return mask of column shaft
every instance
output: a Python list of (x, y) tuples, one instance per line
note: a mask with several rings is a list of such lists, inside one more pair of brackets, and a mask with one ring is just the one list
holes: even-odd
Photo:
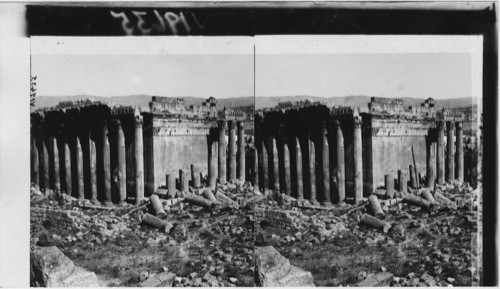
[(216, 187), (217, 173), (217, 167), (218, 147), (218, 143), (213, 137), (211, 142), (210, 149), (210, 156), (209, 161), (210, 161), (209, 165), (208, 182), (208, 186), (212, 188)]
[(402, 193), (407, 193), (407, 180), (405, 172), (401, 170), (398, 170), (398, 175), (399, 191)]
[(238, 130), (238, 178), (243, 182), (245, 182), (246, 178), (246, 172), (245, 147), (244, 123), (240, 120), (237, 124)]
[(39, 171), (39, 158), (38, 149), (36, 145), (36, 139), (32, 139), (31, 150), (31, 181), (33, 184), (36, 190), (40, 190)]
[(97, 155), (95, 141), (90, 138), (89, 137), (90, 149), (90, 167), (91, 173), (90, 171), (91, 183), (91, 202), (95, 204), (99, 203), (97, 199), (97, 172), (96, 168), (97, 164)]
[(76, 158), (77, 163), (78, 189), (78, 198), (79, 200), (83, 200), (85, 199), (84, 186), (84, 182), (83, 161), (83, 155), (82, 148), (81, 146), (79, 137), (76, 137), (76, 150), (77, 160)]
[(259, 164), (259, 156), (257, 147), (254, 144), (253, 151), (253, 156), (254, 160), (253, 161), (253, 176), (254, 178), (253, 183), (254, 189), (259, 189), (260, 186), (259, 181), (259, 168), (258, 170)]
[(410, 164), (409, 166), (410, 178), (410, 184), (411, 188), (416, 188), (418, 187), (417, 183), (417, 179), (416, 171), (413, 165)]
[(345, 199), (345, 161), (344, 140), (342, 130), (338, 121), (334, 120), (334, 125), (336, 133), (336, 172), (337, 190), (338, 204), (343, 204)]
[(275, 192), (280, 192), (280, 188), (279, 167), (279, 160), (277, 147), (276, 138), (272, 137), (271, 139), (272, 155), (272, 172), (274, 184), (273, 188)]
[(175, 198), (176, 194), (176, 178), (174, 173), (170, 173), (172, 174), (167, 174), (166, 177), (168, 193), (168, 197), (171, 198)]
[(136, 117), (135, 124), (134, 152), (135, 162), (135, 203), (138, 204), (144, 199), (144, 145), (142, 135), (142, 117)]
[(437, 158), (437, 170), (436, 174), (437, 178), (437, 183), (441, 185), (444, 184), (445, 179), (444, 178), (445, 167), (444, 146), (444, 122), (438, 122), (437, 125), (437, 132), (438, 136), (437, 145), (437, 152), (436, 150)]
[(228, 136), (229, 146), (228, 152), (229, 158), (229, 181), (233, 181), (236, 180), (236, 129), (236, 125), (235, 121), (230, 121), (229, 124), (229, 138)]
[(193, 164), (192, 163), (190, 167), (191, 169), (191, 176), (192, 186), (195, 188), (200, 188), (201, 186), (201, 179), (199, 170), (197, 166)]
[(46, 193), (50, 188), (50, 184), (49, 167), (49, 156), (47, 148), (46, 143), (43, 139), (41, 143), (42, 145), (42, 152), (43, 168), (44, 172), (43, 173), (44, 178), (43, 179), (43, 183), (44, 183), (43, 187)]
[(453, 121), (451, 121), (447, 123), (447, 168), (446, 181), (450, 182), (455, 179), (454, 172), (455, 174), (455, 153), (454, 149), (455, 149), (454, 137), (455, 129), (455, 125)]
[(219, 174), (218, 172), (219, 180), (219, 184), (223, 185), (224, 184), (226, 183), (226, 143), (225, 136), (226, 122), (222, 120), (219, 124), (219, 143), (218, 156)]
[(323, 185), (323, 190), (324, 196), (323, 201), (324, 205), (328, 205), (327, 206), (331, 204), (330, 189), (330, 164), (329, 160), (330, 156), (329, 151), (329, 145), (327, 137), (328, 135), (326, 127), (323, 127), (322, 134), (322, 157)]
[(119, 205), (123, 205), (125, 203), (126, 197), (126, 157), (125, 138), (121, 123), (118, 119), (116, 122), (117, 134), (118, 162), (118, 172), (117, 177), (119, 197)]
[(111, 185), (111, 159), (109, 139), (108, 131), (106, 123), (103, 127), (103, 162), (104, 184), (104, 204), (108, 205), (112, 204)]
[(302, 155), (300, 143), (298, 137), (296, 137), (295, 140), (295, 151), (296, 167), (295, 165), (296, 172), (297, 192), (297, 199), (299, 200), (303, 200), (303, 183), (302, 162)]
[(308, 147), (309, 151), (308, 166), (309, 170), (310, 186), (310, 202), (315, 205), (318, 204), (316, 196), (316, 182), (315, 161), (316, 163), (315, 154), (315, 146), (313, 141), (309, 138), (308, 139)]
[(65, 178), (66, 192), (70, 197), (72, 194), (72, 183), (71, 158), (71, 154), (68, 142), (66, 141), (64, 145), (64, 152), (65, 174)]
[(353, 144), (354, 166), (354, 204), (358, 204), (362, 199), (363, 195), (363, 191), (362, 156), (362, 135), (361, 130), (362, 120), (361, 116), (354, 116), (354, 135)]
[(182, 169), (179, 171), (180, 175), (179, 179), (180, 179), (181, 192), (185, 193), (189, 192), (189, 181), (188, 174), (189, 174), (188, 170), (184, 169)]
[(457, 122), (456, 125), (456, 152), (457, 164), (456, 162), (457, 170), (457, 179), (461, 182), (465, 181), (464, 180), (464, 154), (463, 135), (462, 122)]
[(59, 159), (59, 154), (58, 150), (57, 139), (54, 137), (52, 140), (53, 163), (54, 181), (54, 189), (58, 192), (60, 192), (60, 187), (61, 189), (60, 182), (60, 178)]
[(262, 141), (262, 156), (263, 184), (263, 191), (265, 192), (270, 189), (269, 182), (269, 170), (268, 157), (267, 148), (264, 141)]
[(284, 140), (283, 143), (284, 166), (284, 182), (285, 188), (284, 188), (286, 195), (290, 196), (291, 194), (291, 183), (290, 158), (290, 154), (287, 141)]
[(437, 146), (436, 142), (430, 142), (430, 140), (427, 144), (427, 160), (426, 164), (427, 170), (426, 175), (427, 183), (427, 187), (433, 188), (435, 184), (436, 170), (435, 171), (436, 161), (436, 146)]

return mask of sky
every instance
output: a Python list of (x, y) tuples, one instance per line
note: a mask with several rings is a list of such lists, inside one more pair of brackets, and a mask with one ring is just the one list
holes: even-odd
[(253, 96), (253, 54), (217, 54), (143, 55), (90, 55), (32, 55), (32, 75), (37, 75), (37, 96), (58, 96), (87, 95), (108, 97), (144, 94), (160, 96), (185, 96), (226, 98), (248, 96)]
[(361, 95), (385, 97), (403, 97), (426, 98), (430, 97), (438, 99), (472, 97), (471, 55), (467, 53), (421, 53), (349, 54), (340, 54), (257, 54), (256, 61), (256, 96), (286, 96), (303, 95), (325, 97), (335, 97), (355, 95)]
[[(256, 54), (256, 97), (303, 95), (325, 97), (334, 97), (354, 95), (363, 95), (385, 97), (398, 97), (433, 98), (438, 99), (471, 97), (472, 84), (470, 53), (423, 53), (349, 54)], [(36, 55), (32, 56), (32, 74), (37, 76), (37, 95), (42, 96), (64, 96), (75, 95), (118, 96), (142, 94), (164, 96), (183, 96), (227, 98), (253, 95), (253, 55), (243, 54), (185, 54), (179, 55)]]

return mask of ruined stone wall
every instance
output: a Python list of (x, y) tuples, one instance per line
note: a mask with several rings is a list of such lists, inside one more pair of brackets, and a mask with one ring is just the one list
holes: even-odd
[(30, 221), (33, 223), (41, 223), (45, 221), (50, 221), (54, 225), (62, 228), (71, 229), (75, 224), (75, 222), (83, 218), (83, 213), (77, 211), (61, 210), (41, 208), (34, 208), (36, 207), (30, 209)]
[(217, 121), (179, 119), (164, 117), (159, 115), (145, 114), (145, 128), (148, 132), (146, 138), (148, 154), (147, 158), (148, 166), (146, 174), (150, 188), (151, 191), (160, 186), (164, 186), (166, 181), (166, 175), (171, 173), (178, 174), (180, 169), (189, 169), (191, 164), (197, 165), (203, 175), (208, 175), (208, 169), (209, 144), (210, 130), (217, 127)]
[(300, 223), (296, 218), (301, 214), (300, 211), (284, 210), (275, 210), (263, 208), (256, 208), (254, 212), (254, 217), (257, 224), (261, 224), (264, 220), (266, 222), (271, 226), (276, 227), (280, 227), (285, 229), (294, 228)]
[(433, 131), (437, 125), (433, 119), (423, 119), (388, 117), (380, 117), (367, 114), (363, 115), (364, 127), (367, 131), (364, 135), (371, 138), (365, 142), (371, 144), (365, 148), (368, 150), (364, 155), (365, 173), (365, 190), (370, 192), (377, 187), (384, 186), (384, 174), (392, 174), (393, 178), (397, 178), (398, 169), (408, 173), (410, 164), (413, 165), (412, 146), (414, 152), (417, 172), (423, 177), (426, 175), (426, 168), (427, 142), (430, 137), (434, 142), (436, 138)]

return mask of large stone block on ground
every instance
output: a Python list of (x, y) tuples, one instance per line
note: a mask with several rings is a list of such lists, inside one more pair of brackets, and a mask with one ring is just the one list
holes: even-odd
[(311, 273), (290, 264), (289, 260), (281, 255), (275, 248), (271, 246), (265, 247), (255, 247), (255, 255), (257, 274), (258, 278), (257, 285), (265, 287), (314, 287), (313, 278)]
[(374, 275), (369, 276), (365, 279), (356, 284), (356, 286), (361, 287), (388, 287), (393, 279), (393, 274), (388, 272), (384, 272), (382, 273), (378, 273)]
[(47, 247), (41, 247), (35, 246), (31, 254), (30, 266), (31, 272), (30, 271), (31, 278), (30, 282), (32, 287), (99, 287), (95, 273), (88, 271), (83, 268), (74, 265), (73, 261), (66, 257), (62, 251), (55, 246)]
[(175, 279), (176, 275), (170, 272), (165, 272), (151, 276), (146, 280), (138, 285), (138, 287), (172, 287), (172, 285)]

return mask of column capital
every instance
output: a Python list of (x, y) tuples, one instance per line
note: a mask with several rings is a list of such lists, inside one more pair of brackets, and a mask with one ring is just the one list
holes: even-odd
[(238, 129), (243, 129), (244, 127), (244, 121), (237, 121), (237, 125)]
[(229, 129), (235, 129), (236, 127), (236, 121), (233, 120), (228, 122)]
[(451, 131), (454, 131), (455, 129), (455, 125), (454, 121), (451, 121), (447, 122), (447, 129)]
[(457, 121), (456, 124), (456, 128), (458, 129), (462, 129), (463, 125), (464, 124), (460, 121)]
[(340, 124), (339, 120), (335, 119), (334, 121), (333, 119), (333, 125), (335, 129), (340, 129)]
[(218, 127), (221, 129), (226, 128), (226, 124), (227, 124), (226, 120), (219, 120), (218, 123)]
[(136, 115), (134, 119), (134, 123), (136, 127), (142, 127), (143, 123), (143, 117), (140, 115)]
[(121, 121), (118, 119), (112, 119), (111, 121), (113, 125), (117, 127), (121, 127)]
[(362, 117), (358, 115), (356, 115), (353, 117), (354, 127), (357, 128), (361, 128), (362, 122)]
[(436, 124), (436, 128), (439, 130), (444, 130), (444, 128), (445, 122), (443, 121), (437, 121)]

